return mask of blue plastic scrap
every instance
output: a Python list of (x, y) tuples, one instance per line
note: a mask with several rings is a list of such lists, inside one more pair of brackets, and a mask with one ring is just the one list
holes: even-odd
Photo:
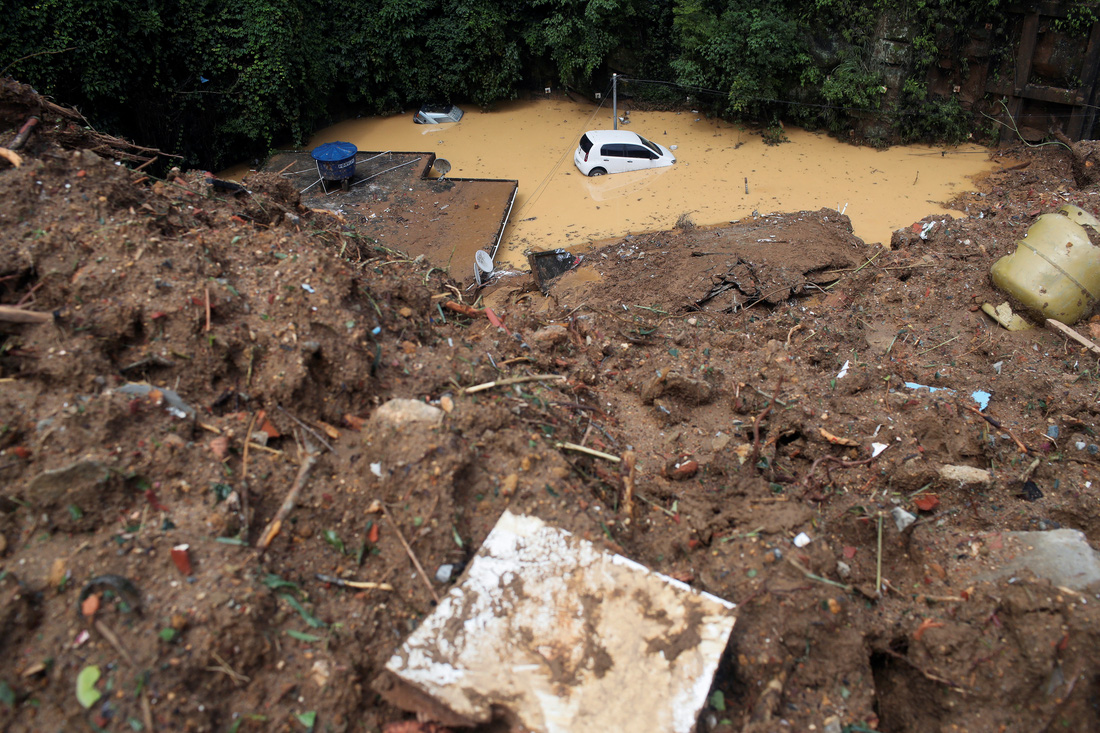
[(972, 393), (972, 397), (978, 405), (980, 411), (984, 411), (988, 406), (991, 397), (991, 393), (981, 390), (977, 390)]

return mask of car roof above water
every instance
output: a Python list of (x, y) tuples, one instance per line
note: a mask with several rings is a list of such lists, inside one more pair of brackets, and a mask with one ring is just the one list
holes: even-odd
[(624, 143), (638, 143), (642, 137), (635, 132), (623, 130), (591, 130), (584, 133), (593, 143), (613, 143), (617, 142)]

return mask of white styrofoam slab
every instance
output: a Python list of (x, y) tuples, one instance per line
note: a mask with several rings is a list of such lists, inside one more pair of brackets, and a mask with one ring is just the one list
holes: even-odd
[(493, 705), (507, 708), (526, 728), (547, 733), (624, 730), (691, 733), (735, 622), (734, 605), (612, 553), (534, 518), (505, 512), (472, 561), (462, 582), (454, 588), (386, 664), (390, 672), (464, 718), (481, 723), (491, 719)]

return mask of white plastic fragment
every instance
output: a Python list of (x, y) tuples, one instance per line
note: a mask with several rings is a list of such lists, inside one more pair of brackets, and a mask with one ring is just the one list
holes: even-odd
[(895, 507), (891, 510), (891, 514), (899, 531), (903, 531), (909, 526), (913, 524), (916, 520), (916, 516), (903, 509), (900, 507)]
[(735, 621), (734, 605), (662, 575), (535, 518), (505, 511), (468, 567), (466, 574), (391, 658), (376, 686), (392, 703), (423, 712), (444, 725), (472, 726), (489, 721), (502, 708), (516, 725), (533, 732), (556, 733), (615, 730), (693, 732)]
[(890, 446), (887, 444), (875, 442), (876, 443), (872, 443), (872, 458), (876, 457)]
[(382, 478), (382, 466), (381, 462), (371, 462), (370, 467), (371, 473), (377, 477)]
[(796, 547), (801, 548), (805, 547), (812, 541), (810, 537), (805, 532), (801, 532), (793, 539), (793, 543)]
[(836, 379), (840, 379), (844, 378), (847, 374), (849, 369), (850, 364), (850, 360), (846, 360), (841, 369), (837, 374)]

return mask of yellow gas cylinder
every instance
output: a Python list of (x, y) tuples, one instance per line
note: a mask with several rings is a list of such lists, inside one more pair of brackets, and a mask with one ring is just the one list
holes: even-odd
[(1055, 212), (1041, 215), (1017, 244), (1017, 250), (993, 263), (991, 274), (994, 285), (1034, 314), (1070, 325), (1089, 313), (1100, 297), (1100, 248), (1094, 245), (1085, 227), (1092, 228), (1095, 237), (1100, 231), (1100, 221), (1078, 206), (1064, 205)]

